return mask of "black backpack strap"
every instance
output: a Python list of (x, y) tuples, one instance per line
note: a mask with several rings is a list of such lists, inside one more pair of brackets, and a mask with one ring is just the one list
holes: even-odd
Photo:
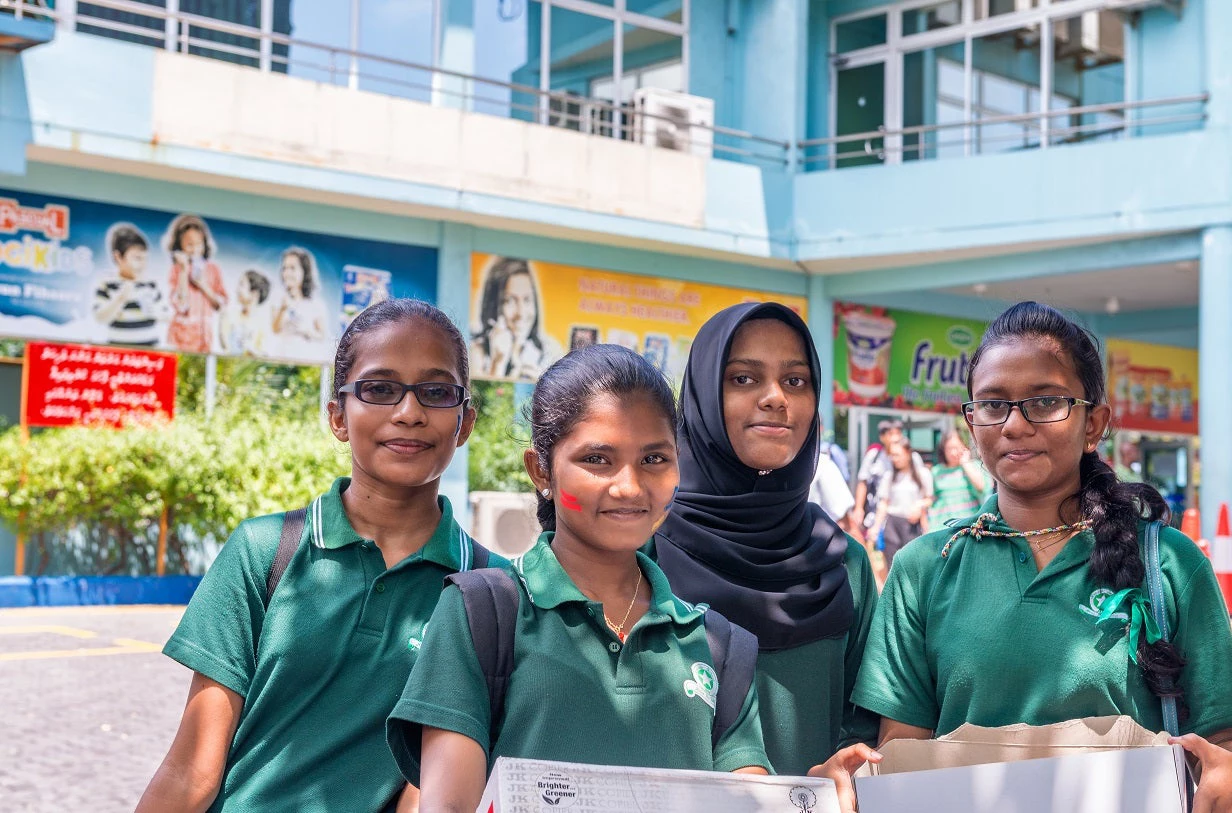
[(282, 577), (301, 540), (307, 511), (306, 507), (285, 512), (278, 547), (267, 577), (265, 600), (265, 605), (268, 609), (270, 600)]
[(734, 624), (713, 609), (707, 609), (704, 616), (704, 624), (718, 682), (714, 724), (712, 731), (712, 749), (716, 747), (723, 736), (736, 722), (755, 677), (758, 643), (755, 636), (743, 628)]
[(490, 552), (487, 548), (469, 539), (472, 551), (472, 561), (471, 568), (477, 570), (489, 567), (490, 556)]
[(513, 576), (501, 569), (487, 568), (452, 574), (445, 579), (446, 584), (456, 584), (461, 591), (472, 641), (483, 674), (487, 683), (491, 713), (491, 730), (493, 741), (502, 717), (506, 690), (514, 667), (514, 637), (520, 601), (519, 591)]

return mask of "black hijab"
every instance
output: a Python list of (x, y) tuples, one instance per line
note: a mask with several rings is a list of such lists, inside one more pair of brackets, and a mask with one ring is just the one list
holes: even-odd
[(691, 602), (705, 602), (759, 637), (761, 651), (775, 651), (845, 634), (854, 618), (853, 596), (843, 564), (848, 541), (843, 531), (808, 497), (819, 450), (819, 420), (814, 412), (811, 429), (802, 450), (788, 466), (763, 475), (739, 461), (727, 436), (723, 412), (724, 369), (735, 332), (748, 320), (771, 318), (784, 322), (802, 337), (809, 361), (815, 394), (819, 389), (820, 364), (806, 324), (796, 313), (779, 303), (747, 303), (727, 308), (710, 319), (696, 335), (685, 371), (680, 402), (681, 425), (678, 433), (680, 488), (671, 512), (655, 538), (658, 563), (669, 577), (675, 594)]

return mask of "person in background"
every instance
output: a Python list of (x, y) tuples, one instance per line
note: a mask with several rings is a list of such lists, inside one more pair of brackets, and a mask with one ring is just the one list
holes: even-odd
[(884, 474), (878, 488), (879, 504), (871, 532), (872, 539), (883, 537), (887, 567), (891, 567), (895, 554), (909, 542), (927, 531), (927, 511), (932, 499), (933, 492), (931, 476), (905, 439), (900, 438), (889, 446), (888, 453), (892, 468)]
[(111, 228), (106, 241), (116, 271), (115, 275), (102, 280), (95, 290), (93, 312), (96, 319), (108, 327), (108, 342), (138, 346), (154, 346), (159, 342), (160, 324), (170, 318), (170, 309), (164, 301), (158, 282), (144, 278), (148, 255), (148, 241), (138, 228), (128, 223), (120, 223)]
[(933, 501), (928, 512), (928, 526), (934, 529), (943, 527), (949, 520), (969, 516), (982, 502), (989, 490), (989, 481), (977, 459), (973, 457), (962, 436), (954, 429), (950, 429), (942, 437), (940, 447), (940, 461), (932, 467)]
[[(880, 499), (878, 489), (886, 473), (893, 468), (888, 452), (890, 445), (904, 438), (904, 427), (902, 422), (896, 419), (889, 419), (878, 422), (878, 443), (871, 444), (865, 453), (858, 470), (853, 513), (853, 519), (858, 526), (867, 529), (872, 527)], [(917, 466), (923, 466), (923, 462), (918, 453), (912, 452), (913, 460)], [(870, 543), (876, 536), (866, 534), (866, 538)]]
[(272, 315), (272, 328), (274, 333), (293, 342), (320, 342), (325, 336), (325, 318), (324, 307), (320, 297), (320, 280), (313, 255), (304, 248), (293, 246), (283, 251), (280, 264), (280, 275), (284, 287), (283, 294)]
[(810, 487), (809, 501), (818, 505), (848, 534), (857, 535), (852, 515), (855, 499), (840, 469), (831, 456), (822, 451), (818, 456), (817, 469)]
[(561, 347), (544, 329), (538, 286), (530, 263), (523, 259), (503, 257), (495, 261), (486, 273), (480, 305), (478, 329), (472, 340), (471, 350), (477, 373), (487, 376), (532, 381), (561, 356)]
[(846, 451), (835, 442), (825, 439), (827, 433), (824, 424), (819, 415), (819, 430), (823, 439), (820, 443), (820, 456), (830, 458), (838, 469), (845, 483), (850, 483), (850, 466)]
[(209, 353), (213, 348), (214, 324), (217, 313), (227, 301), (221, 269), (212, 259), (216, 253), (216, 247), (208, 226), (201, 217), (190, 214), (181, 214), (173, 220), (164, 239), (165, 247), (173, 260), (170, 276), (170, 299), (174, 314), (170, 322), (166, 340), (168, 344), (181, 351), (195, 353)]

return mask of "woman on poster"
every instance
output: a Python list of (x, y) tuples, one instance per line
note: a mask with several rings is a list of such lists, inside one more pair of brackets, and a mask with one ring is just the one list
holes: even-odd
[(309, 250), (293, 245), (282, 252), (280, 266), (280, 274), (283, 285), (282, 297), (273, 310), (271, 327), (290, 357), (312, 356), (311, 348), (317, 346), (324, 340), (326, 319), (320, 295), (320, 283), (315, 259)]
[(486, 273), (480, 305), (478, 328), (472, 339), (471, 352), (476, 374), (487, 377), (535, 381), (543, 371), (562, 356), (560, 345), (543, 330), (539, 290), (532, 268), (525, 259), (502, 257), (495, 260)]

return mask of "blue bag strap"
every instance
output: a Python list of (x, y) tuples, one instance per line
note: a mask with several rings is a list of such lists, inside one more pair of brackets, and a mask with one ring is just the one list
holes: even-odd
[[(1148, 524), (1146, 535), (1146, 568), (1148, 593), (1153, 615), (1164, 641), (1170, 641), (1172, 636), (1168, 625), (1163, 588), (1163, 579), (1160, 550), (1160, 531), (1163, 523), (1157, 520)], [(1173, 736), (1179, 736), (1179, 722), (1176, 697), (1165, 697), (1161, 699), (1165, 729)]]

